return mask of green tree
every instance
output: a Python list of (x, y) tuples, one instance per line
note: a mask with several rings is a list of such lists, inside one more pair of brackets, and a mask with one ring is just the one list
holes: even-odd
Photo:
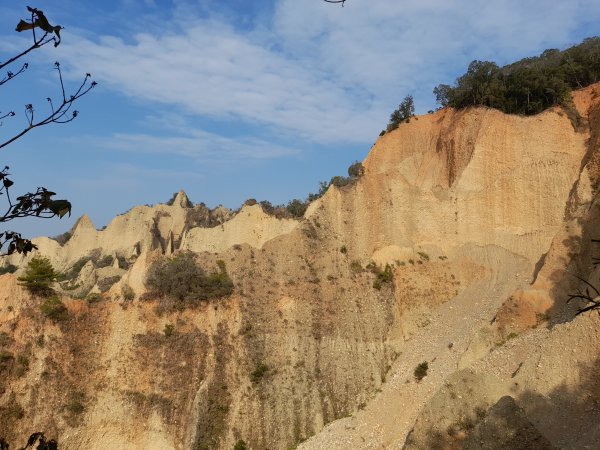
[(409, 122), (411, 117), (413, 117), (415, 112), (413, 96), (409, 95), (404, 98), (404, 99), (400, 104), (398, 108), (390, 115), (390, 121), (387, 127), (388, 132), (398, 128), (399, 124), (403, 122)]
[(49, 259), (45, 257), (34, 256), (29, 262), (24, 275), (18, 279), (25, 288), (34, 295), (43, 296), (48, 296), (53, 293), (52, 284), (59, 279), (60, 275), (53, 267)]
[[(570, 93), (572, 89), (582, 88), (600, 80), (600, 37), (587, 38), (580, 44), (563, 51), (552, 49), (546, 50), (536, 57), (529, 57), (500, 68), (494, 62), (474, 60), (470, 63), (466, 73), (457, 79), (453, 87), (442, 83), (433, 90), (437, 102), (443, 107), (448, 106), (456, 108), (462, 108), (470, 106), (485, 106), (495, 108), (510, 114), (536, 114), (552, 106), (561, 105), (574, 116)], [(574, 126), (578, 118), (574, 117)]]

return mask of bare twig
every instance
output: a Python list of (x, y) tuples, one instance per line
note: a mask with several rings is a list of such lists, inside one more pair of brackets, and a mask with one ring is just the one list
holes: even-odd
[[(568, 296), (567, 303), (577, 299), (585, 301), (585, 306), (578, 309), (576, 316), (590, 310), (599, 309), (600, 311), (600, 293), (598, 289), (592, 284), (578, 275), (570, 274), (579, 280), (587, 285), (584, 292), (580, 289), (578, 289), (577, 292)], [(590, 287), (594, 291), (596, 295), (592, 296), (590, 292)]]
[(8, 71), (7, 70), (5, 78), (1, 79), (0, 80), (0, 86), (11, 80), (25, 71), (28, 67), (28, 63), (24, 63), (20, 69), (16, 72)]
[(15, 115), (15, 113), (11, 111), (7, 113), (1, 116), (0, 115), (0, 120), (1, 120), (7, 117), (11, 117)]
[[(0, 172), (0, 194), (5, 200), (7, 204), (5, 210), (0, 212), (0, 222), (5, 222), (24, 217), (33, 217), (46, 218), (57, 217), (61, 218), (71, 213), (71, 204), (66, 200), (56, 200), (52, 198), (57, 194), (39, 186), (35, 191), (13, 198), (9, 192), (14, 183), (9, 178), (8, 165)], [(52, 123), (67, 123), (75, 119), (78, 114), (77, 110), (72, 110), (74, 102), (86, 94), (97, 85), (88, 72), (73, 95), (67, 95), (60, 65), (57, 61), (55, 68), (58, 72), (61, 91), (61, 100), (57, 105), (48, 97), (50, 113), (41, 119), (36, 121), (36, 111), (33, 104), (25, 104), (25, 114), (27, 122), (27, 127), (9, 139), (0, 144), (0, 149), (7, 146), (35, 128)], [(57, 47), (60, 43), (60, 32), (63, 28), (59, 25), (52, 26), (42, 11), (35, 8), (26, 7), (31, 14), (30, 21), (20, 20), (16, 27), (17, 32), (32, 30), (33, 43), (23, 51), (5, 61), (0, 61), (0, 70), (8, 66), (33, 51), (51, 42)], [(37, 247), (29, 240), (22, 238), (20, 234), (13, 231), (0, 232), (0, 249), (8, 245), (7, 253), (28, 253)], [(53, 440), (46, 442), (43, 433), (36, 433), (30, 437), (27, 448), (38, 442), (37, 450), (55, 450), (56, 446)], [(13, 79), (27, 70), (29, 64), (25, 63), (17, 70), (7, 70), (5, 78), (0, 78), (0, 86)], [(15, 116), (14, 110), (4, 113), (0, 113), (0, 121), (5, 118)], [(6, 442), (0, 438), (0, 450), (7, 448)], [(38, 34), (36, 28), (42, 30)]]
[(33, 129), (45, 125), (52, 123), (57, 123), (62, 124), (70, 122), (77, 117), (78, 111), (74, 110), (70, 116), (65, 117), (70, 111), (74, 102), (86, 94), (98, 84), (94, 81), (90, 81), (91, 74), (87, 73), (79, 87), (74, 94), (67, 97), (59, 62), (55, 62), (55, 68), (58, 72), (61, 89), (62, 100), (60, 105), (56, 109), (50, 97), (47, 99), (50, 104), (51, 110), (50, 114), (36, 123), (34, 119), (34, 109), (32, 104), (25, 105), (25, 113), (27, 117), (28, 126), (20, 132), (11, 138), (0, 144), (0, 149), (12, 143)]
[(40, 48), (50, 42), (54, 41), (54, 38), (50, 38), (46, 39), (48, 33), (46, 33), (39, 41), (35, 41), (30, 47), (14, 57), (6, 61), (7, 62), (0, 63), (0, 69), (1, 69), (14, 62), (20, 58), (24, 56), (30, 52), (35, 49)]

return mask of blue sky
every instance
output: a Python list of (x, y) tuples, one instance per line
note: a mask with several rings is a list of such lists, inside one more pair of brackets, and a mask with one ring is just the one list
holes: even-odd
[[(0, 87), (0, 111), (14, 110), (18, 116), (2, 122), (0, 138), (5, 138), (26, 125), (23, 104), (32, 103), (42, 114), (47, 98), (59, 95), (53, 61), (60, 61), (72, 90), (89, 71), (100, 85), (76, 104), (81, 114), (72, 124), (39, 128), (2, 150), (2, 163), (11, 167), (16, 195), (43, 185), (73, 202), (73, 219), (19, 220), (5, 225), (30, 236), (58, 234), (69, 229), (75, 218), (87, 212), (98, 228), (134, 205), (164, 202), (177, 190), (184, 189), (192, 201), (237, 208), (249, 197), (279, 203), (317, 191), (319, 181), (343, 174), (353, 161), (363, 159), (388, 121), (389, 115), (406, 95), (413, 94), (418, 114), (436, 107), (432, 89), (439, 83), (452, 83), (473, 59), (490, 60), (503, 64), (553, 48), (565, 48), (599, 32), (600, 4), (597, 0), (486, 0), (347, 0), (345, 7), (316, 0), (171, 0), (74, 0), (39, 1), (30, 5), (44, 10), (51, 22), (65, 26), (59, 48), (46, 47), (27, 58), (32, 68), (18, 79)], [(4, 60), (18, 49), (27, 46), (30, 35), (13, 32), (16, 22), (26, 17), (27, 0), (0, 3), (0, 59)]]

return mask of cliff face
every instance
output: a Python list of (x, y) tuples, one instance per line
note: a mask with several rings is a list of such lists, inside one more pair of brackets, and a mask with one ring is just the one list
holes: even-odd
[[(350, 196), (331, 190), (323, 201), (323, 215), (331, 219), (333, 230), (352, 242), (351, 247), (364, 259), (392, 244), (401, 247), (434, 246), (443, 251), (468, 243), (499, 246), (535, 261), (548, 249), (549, 244), (563, 220), (566, 202), (573, 185), (579, 176), (581, 161), (586, 151), (586, 133), (576, 133), (567, 117), (554, 110), (529, 118), (505, 115), (491, 108), (461, 111), (445, 110), (419, 118), (380, 138), (365, 160), (366, 174)], [(314, 205), (312, 211), (318, 210), (320, 205)]]
[[(105, 230), (97, 231), (86, 216), (79, 221), (64, 246), (45, 238), (38, 239), (39, 253), (49, 257), (57, 268), (73, 275), (62, 291), (69, 318), (57, 324), (40, 314), (39, 300), (29, 296), (9, 273), (0, 277), (0, 370), (0, 433), (16, 444), (36, 429), (58, 438), (62, 448), (231, 448), (241, 438), (252, 448), (289, 448), (330, 426), (303, 445), (309, 448), (361, 448), (401, 446), (416, 422), (412, 446), (427, 434), (420, 410), (433, 417), (445, 401), (436, 392), (454, 371), (485, 363), (491, 374), (502, 359), (490, 357), (510, 327), (521, 332), (531, 314), (543, 332), (547, 313), (552, 315), (565, 289), (564, 272), (569, 264), (588, 266), (592, 253), (564, 242), (591, 233), (594, 221), (593, 200), (598, 183), (598, 85), (576, 94), (575, 102), (586, 124), (577, 132), (566, 114), (557, 109), (529, 118), (507, 116), (490, 109), (446, 110), (414, 119), (379, 139), (364, 162), (366, 173), (352, 186), (331, 189), (311, 205), (302, 221), (280, 220), (263, 213), (259, 206), (246, 206), (237, 214), (191, 206), (182, 192), (171, 206), (137, 207), (115, 219)], [(153, 260), (180, 250), (191, 250), (207, 271), (223, 260), (236, 287), (233, 296), (184, 309), (166, 309), (145, 294), (145, 273)], [(491, 409), (509, 387), (477, 379), (484, 405)], [(423, 360), (430, 361), (430, 375), (415, 385), (411, 370)], [(522, 382), (535, 391), (534, 365)], [(517, 406), (504, 399), (489, 416)], [(23, 266), (28, 259), (13, 255), (5, 261)], [(391, 280), (377, 273), (388, 263), (392, 267)], [(556, 317), (572, 318), (572, 311), (556, 308)], [(136, 299), (125, 299), (124, 286), (132, 287)], [(554, 381), (549, 379), (544, 388), (551, 392)]]

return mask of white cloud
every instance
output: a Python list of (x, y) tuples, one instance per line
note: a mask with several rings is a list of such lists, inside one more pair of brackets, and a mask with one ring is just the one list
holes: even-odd
[(250, 160), (255, 160), (276, 158), (298, 154), (300, 150), (291, 146), (279, 145), (251, 136), (244, 136), (233, 138), (197, 129), (183, 128), (189, 126), (188, 122), (180, 117), (169, 115), (170, 125), (164, 125), (163, 117), (151, 117), (147, 120), (150, 125), (157, 124), (172, 131), (169, 135), (164, 135), (141, 133), (115, 133), (105, 137), (99, 136), (87, 136), (71, 137), (66, 140), (72, 145), (80, 145), (94, 151), (99, 148), (107, 150), (117, 150), (135, 153), (142, 153), (156, 155), (184, 156), (198, 162), (221, 161), (225, 160), (229, 163)]
[[(492, 0), (485, 2), (470, 0), (377, 0), (348, 0), (344, 8), (314, 0), (280, 0), (270, 23), (248, 31), (237, 30), (221, 16), (202, 18), (191, 15), (193, 2), (180, 2), (172, 22), (136, 35), (126, 42), (114, 36), (104, 35), (94, 41), (85, 38), (67, 40), (63, 49), (76, 72), (91, 71), (102, 84), (137, 99), (176, 106), (181, 112), (234, 123), (240, 122), (286, 133), (288, 137), (321, 143), (336, 142), (369, 142), (377, 131), (384, 127), (390, 110), (408, 93), (414, 93), (418, 103), (427, 97), (427, 109), (433, 102), (430, 89), (439, 82), (453, 82), (447, 71), (458, 73), (471, 59), (494, 59), (502, 63), (551, 46), (565, 46), (575, 34), (578, 23), (600, 17), (600, 3), (587, 0), (556, 2), (537, 0)], [(200, 138), (181, 137), (174, 145), (191, 150)]]
[(185, 112), (225, 120), (242, 120), (251, 123), (273, 127), (301, 134), (305, 139), (326, 140), (340, 139), (346, 133), (350, 141), (359, 138), (369, 124), (358, 116), (364, 105), (356, 105), (345, 94), (346, 86), (325, 80), (315, 66), (304, 66), (238, 35), (224, 25), (205, 22), (187, 30), (181, 35), (167, 35), (158, 37), (142, 34), (135, 36), (135, 45), (128, 45), (113, 37), (102, 37), (97, 44), (83, 39), (77, 44), (66, 47), (70, 60), (76, 62), (76, 71), (89, 70), (100, 83), (118, 90), (127, 95), (145, 100), (177, 105)]

